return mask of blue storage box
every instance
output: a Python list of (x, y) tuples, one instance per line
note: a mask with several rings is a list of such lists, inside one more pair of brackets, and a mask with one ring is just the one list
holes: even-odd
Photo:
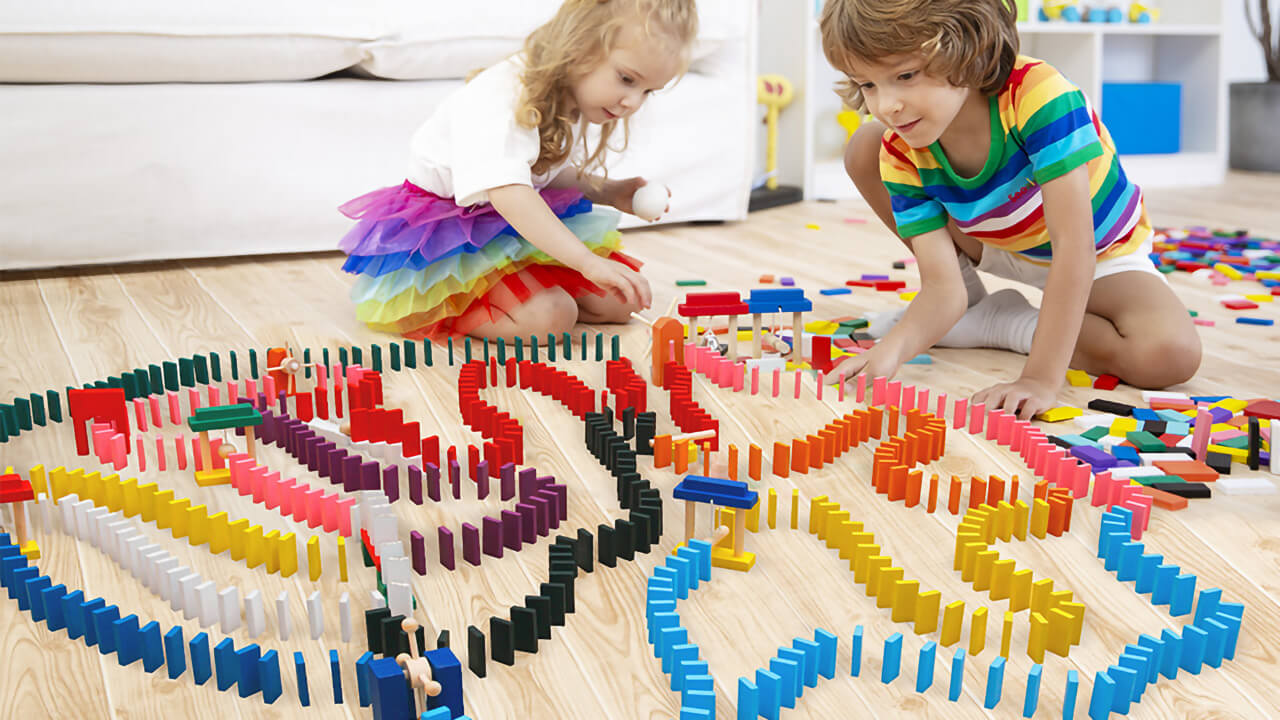
[(1109, 131), (1120, 154), (1145, 154), (1178, 153), (1181, 148), (1181, 85), (1177, 83), (1104, 83), (1102, 90), (1102, 121)]

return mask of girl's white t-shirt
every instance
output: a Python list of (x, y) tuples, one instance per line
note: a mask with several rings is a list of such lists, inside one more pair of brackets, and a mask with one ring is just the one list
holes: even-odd
[(430, 117), (412, 136), (408, 179), (423, 189), (443, 197), (451, 197), (457, 205), (464, 207), (488, 202), (488, 189), (513, 184), (529, 185), (539, 190), (548, 185), (563, 168), (567, 161), (536, 177), (531, 170), (539, 155), (540, 141), (538, 130), (523, 127), (516, 122), (516, 110), (522, 91), (520, 77), (524, 63), (517, 54), (485, 70), (445, 99)]

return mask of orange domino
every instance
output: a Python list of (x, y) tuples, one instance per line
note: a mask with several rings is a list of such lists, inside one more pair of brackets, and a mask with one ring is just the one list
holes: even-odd
[(809, 467), (812, 469), (821, 469), (824, 464), (823, 440), (819, 437), (815, 435), (808, 435), (805, 442), (808, 446), (808, 453)]
[(1073, 500), (1070, 490), (1063, 488), (1056, 488), (1049, 495), (1050, 514), (1048, 528), (1049, 535), (1061, 536), (1063, 532), (1069, 532)]
[(701, 449), (703, 460), (703, 477), (710, 477), (710, 459), (711, 455), (710, 448), (710, 441), (708, 440), (701, 443)]
[(890, 470), (888, 474), (888, 485), (887, 490), (889, 501), (905, 500), (909, 471), (905, 465), (895, 465)]
[(1005, 484), (1004, 480), (993, 475), (989, 477), (986, 504), (995, 507), (1004, 499), (1004, 492)]
[(872, 406), (868, 411), (868, 430), (870, 438), (880, 439), (882, 437), (883, 419), (883, 410), (879, 407)]
[(672, 438), (669, 434), (655, 437), (653, 442), (654, 458), (654, 468), (663, 468), (669, 466), (672, 462)]
[(834, 430), (824, 429), (819, 434), (822, 446), (822, 458), (825, 463), (832, 463), (836, 459), (838, 444), (837, 434)]
[(1009, 498), (1009, 502), (1013, 503), (1017, 501), (1019, 497), (1019, 480), (1017, 475), (1013, 475), (1010, 482)]
[(951, 483), (949, 496), (948, 509), (953, 515), (958, 515), (962, 484), (959, 478), (953, 475), (951, 479)]
[(1151, 497), (1155, 505), (1161, 508), (1169, 510), (1181, 510), (1187, 507), (1188, 503), (1187, 499), (1164, 491), (1149, 487), (1141, 487), (1140, 492)]
[(806, 441), (797, 438), (792, 441), (791, 450), (791, 469), (802, 474), (807, 474), (808, 470), (808, 465), (809, 447)]
[(679, 475), (685, 474), (687, 472), (689, 460), (689, 440), (680, 440), (674, 444), (674, 472)]
[(889, 436), (899, 436), (899, 408), (896, 406), (890, 406), (888, 410), (888, 431)]
[(968, 506), (970, 509), (979, 507), (984, 503), (986, 496), (986, 482), (975, 477), (971, 476), (969, 500)]
[(1041, 480), (1034, 485), (1034, 494), (1033, 499), (1047, 500), (1048, 489), (1048, 485), (1047, 481)]
[(749, 447), (749, 477), (754, 480), (761, 481), (762, 450), (759, 446), (752, 444)]
[(911, 508), (919, 504), (921, 494), (922, 478), (922, 471), (918, 470), (908, 473), (905, 501), (906, 507)]
[(734, 481), (738, 480), (738, 449), (735, 444), (730, 444), (728, 452), (728, 471), (729, 479)]
[(937, 474), (933, 473), (931, 476), (929, 490), (927, 508), (927, 512), (931, 514), (936, 511), (938, 483), (939, 479)]
[(790, 465), (790, 448), (787, 444), (775, 441), (773, 455), (772, 471), (775, 476), (784, 478), (789, 477)]

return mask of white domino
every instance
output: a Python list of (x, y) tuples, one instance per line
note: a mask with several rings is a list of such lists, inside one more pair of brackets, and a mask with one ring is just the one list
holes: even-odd
[(200, 607), (199, 595), (197, 589), (204, 579), (197, 573), (191, 572), (180, 580), (182, 604), (181, 608), (183, 612), (184, 619), (191, 620), (198, 618)]
[(247, 630), (251, 638), (258, 638), (265, 630), (265, 614), (262, 597), (259, 590), (255, 589), (245, 595), (244, 601), (246, 624)]
[(276, 597), (276, 608), (278, 623), (278, 633), (280, 641), (287, 641), (291, 634), (291, 617), (289, 609), (289, 597), (287, 591), (283, 591)]
[(214, 625), (218, 620), (218, 606), (217, 587), (215, 582), (210, 580), (200, 584), (195, 590), (199, 598), (200, 605), (199, 610), (200, 624), (202, 628), (208, 628)]
[(352, 635), (352, 626), (350, 608), (350, 597), (348, 592), (343, 592), (339, 601), (339, 609), (341, 636), (343, 642), (350, 642)]
[(310, 627), (311, 639), (315, 640), (320, 638), (323, 634), (324, 628), (323, 605), (318, 591), (314, 591), (307, 599), (307, 604)]
[(234, 585), (223, 590), (218, 594), (221, 629), (223, 633), (229, 635), (241, 626), (239, 589)]

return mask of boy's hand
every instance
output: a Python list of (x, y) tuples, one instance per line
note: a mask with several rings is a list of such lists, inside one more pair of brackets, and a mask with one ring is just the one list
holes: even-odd
[(588, 280), (630, 305), (646, 308), (650, 307), (652, 298), (650, 286), (646, 279), (639, 273), (619, 263), (593, 255), (580, 270)]
[(1019, 419), (1028, 420), (1039, 414), (1056, 406), (1057, 386), (1024, 376), (1013, 382), (994, 385), (975, 394), (972, 403), (984, 403), (988, 409), (1001, 409), (1016, 414)]
[(899, 368), (901, 363), (899, 350), (892, 344), (883, 342), (854, 356), (841, 358), (825, 376), (826, 383), (835, 384), (843, 371), (846, 383), (852, 383), (858, 374), (866, 374), (869, 378), (882, 377), (891, 378)]

